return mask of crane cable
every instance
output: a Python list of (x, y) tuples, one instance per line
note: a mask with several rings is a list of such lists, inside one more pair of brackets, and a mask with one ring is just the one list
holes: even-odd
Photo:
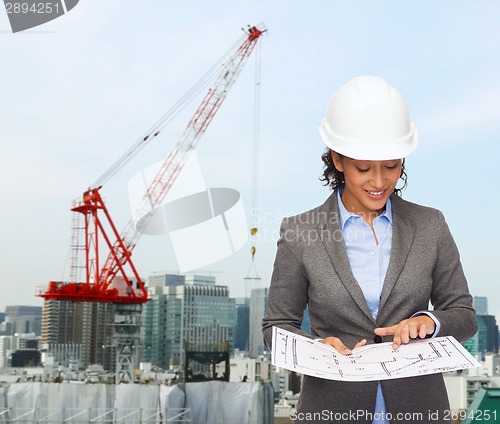
[(243, 35), (240, 39), (229, 48), (216, 62), (188, 91), (140, 138), (105, 172), (96, 181), (91, 187), (93, 188), (102, 186), (106, 183), (133, 158), (148, 144), (159, 134), (161, 130), (167, 126), (186, 106), (192, 102), (194, 98), (204, 90), (213, 81), (220, 71), (220, 69), (226, 60), (234, 51), (237, 45), (241, 44), (246, 35)]
[(259, 218), (258, 202), (259, 180), (259, 155), (260, 133), (260, 104), (261, 82), (261, 43), (256, 44), (256, 56), (254, 98), (254, 112), (253, 135), (253, 142), (252, 146), (253, 150), (252, 160), (251, 199), (251, 221), (250, 225), (251, 255), (251, 264), (246, 279), (256, 280), (260, 279), (255, 263), (256, 245), (258, 229), (257, 225)]

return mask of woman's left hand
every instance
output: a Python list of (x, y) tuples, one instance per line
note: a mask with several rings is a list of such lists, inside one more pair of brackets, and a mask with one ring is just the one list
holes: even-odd
[(401, 344), (407, 344), (411, 339), (415, 339), (418, 337), (423, 339), (428, 335), (432, 335), (435, 330), (435, 322), (428, 315), (420, 315), (415, 317), (403, 320), (398, 324), (388, 327), (379, 327), (374, 330), (375, 334), (382, 336), (386, 336), (393, 335), (393, 350), (397, 350)]

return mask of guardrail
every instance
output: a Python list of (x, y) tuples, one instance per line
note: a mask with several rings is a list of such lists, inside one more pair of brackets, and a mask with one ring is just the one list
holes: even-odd
[(134, 409), (95, 409), (91, 408), (87, 409), (79, 408), (36, 408), (32, 409), (22, 408), (0, 408), (0, 424), (14, 424), (21, 423), (40, 424), (44, 423), (49, 424), (59, 424), (63, 423), (84, 424), (158, 424), (191, 423), (190, 410), (185, 408), (169, 408), (166, 413), (156, 409), (148, 409), (144, 408)]

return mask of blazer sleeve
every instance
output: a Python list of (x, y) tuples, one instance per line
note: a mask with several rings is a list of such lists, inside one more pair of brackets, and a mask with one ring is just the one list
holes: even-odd
[(464, 341), (472, 337), (477, 331), (476, 315), (472, 303), (472, 299), (462, 267), (458, 250), (442, 213), (438, 211), (437, 257), (433, 273), (433, 286), (431, 296), (431, 300), (434, 310), (430, 311), (439, 320), (441, 327), (438, 336), (452, 335), (459, 341)]
[(262, 322), (264, 339), (267, 346), (272, 350), (272, 327), (275, 326), (308, 337), (312, 337), (301, 329), (304, 311), (308, 301), (308, 287), (309, 283), (302, 262), (298, 257), (296, 251), (300, 230), (297, 224), (290, 224), (289, 218), (284, 218), (281, 224), (280, 231), (280, 237), (277, 244), (277, 251), (268, 296), (266, 315)]

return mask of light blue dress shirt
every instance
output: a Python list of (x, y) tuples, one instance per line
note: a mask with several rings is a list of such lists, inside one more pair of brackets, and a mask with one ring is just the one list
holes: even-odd
[[(372, 316), (375, 320), (379, 310), (381, 293), (391, 254), (393, 229), (392, 216), (392, 206), (389, 198), (386, 204), (385, 211), (380, 215), (374, 218), (373, 223), (374, 233), (368, 224), (364, 222), (361, 216), (347, 211), (341, 199), (341, 188), (338, 192), (338, 202), (343, 236), (352, 272), (361, 288)], [(386, 409), (380, 382), (377, 393), (373, 424), (390, 424), (386, 417)], [(440, 322), (431, 314), (423, 310), (413, 315), (425, 314), (430, 316), (437, 323), (433, 338), (439, 333)]]
[[(374, 319), (377, 317), (382, 289), (390, 258), (392, 243), (392, 208), (390, 199), (387, 201), (385, 211), (373, 220), (373, 226), (378, 244), (370, 227), (361, 216), (347, 211), (341, 199), (339, 189), (338, 196), (338, 201), (342, 231), (352, 272), (362, 290), (370, 311)], [(374, 415), (373, 424), (387, 424), (390, 422), (384, 418), (386, 410), (380, 383), (379, 382)]]

